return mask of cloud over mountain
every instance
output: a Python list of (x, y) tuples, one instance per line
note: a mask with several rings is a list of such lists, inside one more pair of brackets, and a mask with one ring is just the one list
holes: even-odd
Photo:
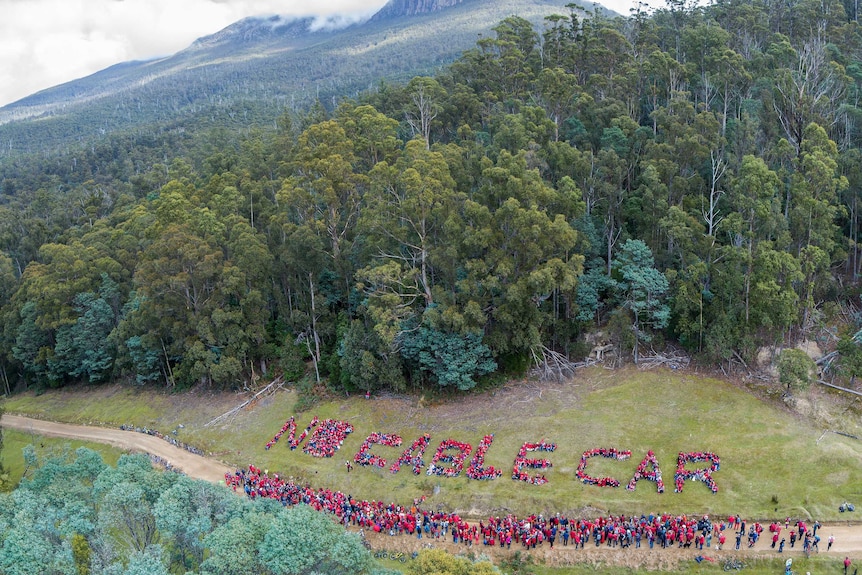
[(122, 0), (0, 0), (0, 86), (0, 106), (51, 86), (82, 77), (119, 62), (144, 59), (171, 54), (186, 47), (197, 38), (214, 32), (245, 17), (270, 14), (301, 16), (318, 16), (317, 26), (324, 27), (369, 16), (384, 4), (386, 0), (317, 0), (313, 2), (298, 2), (292, 0)]

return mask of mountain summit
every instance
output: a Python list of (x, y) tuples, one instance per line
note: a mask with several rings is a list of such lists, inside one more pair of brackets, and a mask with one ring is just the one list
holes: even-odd
[(391, 0), (372, 17), (373, 21), (423, 14), (437, 11), (455, 6), (464, 2), (464, 0)]

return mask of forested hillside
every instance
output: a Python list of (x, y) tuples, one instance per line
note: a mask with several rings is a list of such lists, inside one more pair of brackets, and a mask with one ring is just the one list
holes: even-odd
[[(170, 145), (145, 149), (120, 136), (65, 156), (22, 159), (2, 183), (0, 290), (3, 322), (3, 373), (6, 383), (59, 386), (121, 378), (172, 386), (241, 386), (254, 378), (282, 371), (292, 380), (306, 368), (336, 389), (359, 390), (429, 385), (468, 389), (487, 374), (520, 372), (546, 350), (583, 358), (583, 334), (601, 328), (626, 359), (673, 341), (706, 363), (752, 358), (759, 346), (805, 336), (856, 299), (861, 261), (857, 240), (862, 172), (859, 107), (862, 43), (853, 3), (834, 0), (721, 0), (701, 9), (684, 0), (670, 0), (665, 8), (613, 20), (576, 10), (548, 18), (540, 28), (511, 16), (437, 77), (417, 77), (403, 85), (384, 85), (330, 110), (319, 104), (303, 115), (284, 114), (276, 130), (235, 132), (214, 128), (205, 139), (176, 133)], [(858, 346), (846, 336), (842, 368), (852, 375)]]

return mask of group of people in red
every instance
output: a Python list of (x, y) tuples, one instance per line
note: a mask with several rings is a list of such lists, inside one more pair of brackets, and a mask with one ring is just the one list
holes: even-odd
[(431, 438), (430, 434), (424, 434), (413, 442), (409, 448), (402, 454), (390, 468), (390, 473), (397, 473), (400, 469), (401, 465), (406, 464), (412, 467), (412, 471), (415, 475), (419, 475), (424, 464), (422, 457), (429, 443)]
[[(332, 457), (354, 429), (348, 422), (328, 419), (321, 422), (316, 415), (297, 439), (295, 417), (290, 417), (272, 439), (265, 446), (268, 451), (284, 434), (288, 433), (288, 445), (293, 451), (307, 439), (303, 452), (316, 457)], [(720, 458), (712, 452), (680, 452), (674, 477), (675, 492), (682, 492), (686, 480), (704, 482), (714, 494), (719, 489), (711, 474), (719, 469)], [(428, 475), (458, 477), (463, 470), (464, 462), (473, 450), (469, 443), (448, 439), (440, 443), (427, 470)], [(543, 440), (537, 443), (523, 443), (512, 467), (512, 479), (538, 485), (548, 483), (545, 474), (530, 474), (527, 470), (536, 469), (544, 470), (552, 467), (552, 463), (545, 458), (528, 459), (528, 453), (536, 451), (554, 452), (557, 444)], [(601, 487), (619, 487), (620, 482), (612, 477), (595, 477), (585, 472), (589, 459), (595, 457), (625, 460), (631, 457), (632, 451), (610, 448), (597, 448), (583, 452), (575, 475), (585, 484)], [(354, 463), (364, 466), (386, 467), (387, 460), (369, 451), (374, 444), (398, 448), (402, 443), (401, 436), (374, 432), (368, 436), (352, 459)], [(397, 473), (403, 464), (410, 465), (414, 474), (419, 475), (425, 464), (422, 458), (430, 442), (430, 434), (425, 434), (415, 440), (390, 467), (390, 472)], [(484, 468), (484, 457), (494, 438), (492, 433), (483, 437), (471, 461), (466, 474), (469, 479), (488, 480), (499, 477), (503, 474), (492, 466)], [(625, 488), (633, 491), (640, 480), (644, 479), (656, 483), (658, 493), (664, 493), (664, 483), (655, 453), (650, 450)], [(689, 469), (686, 464), (708, 462), (707, 468)], [(353, 466), (349, 459), (346, 463), (349, 472)]]
[[(685, 480), (699, 481), (704, 482), (714, 494), (718, 492), (718, 487), (711, 475), (712, 472), (720, 470), (720, 459), (716, 454), (708, 452), (697, 452), (687, 453), (679, 452), (678, 464), (674, 479), (675, 485), (675, 492), (682, 492)], [(709, 468), (705, 469), (690, 470), (685, 468), (685, 464), (689, 462), (694, 463), (706, 461), (710, 463)]]
[(552, 467), (552, 463), (546, 459), (533, 459), (527, 458), (527, 453), (539, 451), (552, 452), (556, 450), (557, 446), (555, 443), (549, 442), (543, 440), (538, 443), (524, 443), (520, 449), (513, 466), (512, 480), (522, 481), (537, 485), (541, 485), (548, 482), (547, 477), (543, 474), (530, 475), (524, 469), (547, 469)]
[(493, 441), (494, 435), (489, 433), (483, 437), (478, 446), (466, 473), (467, 477), (474, 480), (491, 480), (502, 476), (502, 472), (492, 466), (483, 467), (485, 454)]
[(373, 433), (364, 440), (359, 450), (354, 457), (354, 462), (363, 466), (372, 466), (382, 468), (386, 466), (387, 460), (369, 452), (372, 445), (376, 444), (393, 447), (399, 447), (402, 443), (402, 438), (396, 434), (375, 433)]
[(341, 446), (345, 438), (355, 430), (349, 422), (327, 419), (321, 422), (316, 415), (312, 420), (302, 433), (296, 438), (296, 425), (294, 417), (290, 417), (272, 439), (266, 443), (264, 448), (268, 450), (278, 442), (284, 433), (288, 433), (288, 443), (291, 450), (293, 450), (304, 441), (313, 428), (315, 429), (302, 451), (315, 457), (332, 457)]
[[(660, 468), (654, 452), (649, 450), (646, 457), (642, 460), (632, 478), (625, 488), (630, 491), (634, 491), (639, 480), (645, 479), (656, 483), (658, 493), (664, 493), (664, 485)], [(646, 469), (651, 466), (652, 472)]]
[(600, 487), (619, 487), (619, 481), (611, 477), (600, 477), (598, 478), (588, 475), (585, 471), (587, 465), (588, 459), (598, 456), (618, 460), (625, 460), (631, 457), (631, 451), (627, 450), (619, 450), (612, 448), (599, 448), (586, 451), (582, 454), (579, 464), (577, 468), (576, 475), (584, 484), (591, 485), (596, 485)]
[(276, 444), (287, 431), (288, 435), (288, 442), (292, 449), (293, 449), (305, 439), (312, 428), (316, 426), (319, 422), (319, 420), (315, 415), (312, 420), (300, 436), (298, 440), (295, 438), (296, 426), (294, 417), (290, 417), (272, 439), (266, 443), (265, 448), (267, 451)]
[[(472, 542), (478, 538), (477, 526), (471, 526), (454, 513), (433, 512), (419, 508), (421, 501), (417, 501), (409, 508), (392, 503), (386, 504), (381, 501), (358, 500), (347, 494), (323, 488), (315, 489), (307, 485), (303, 486), (290, 479), (285, 479), (276, 474), (272, 475), (250, 464), (248, 470), (241, 469), (225, 474), (225, 483), (236, 491), (243, 490), (250, 499), (267, 498), (276, 499), (286, 506), (290, 505), (307, 504), (318, 511), (328, 513), (336, 517), (340, 523), (391, 535), (414, 534), (421, 538), (423, 534), (439, 537), (441, 532), (450, 534), (456, 542)], [(436, 527), (432, 534), (432, 524)]]
[[(468, 454), (472, 452), (472, 446), (468, 443), (459, 442), (452, 439), (448, 439), (441, 442), (437, 449), (427, 470), (427, 475), (440, 475), (448, 477), (458, 477), (463, 469), (463, 464)], [(448, 453), (453, 450), (457, 450), (457, 454)]]
[[(632, 547), (723, 548), (728, 536), (736, 535), (736, 550), (747, 533), (759, 533), (764, 529), (759, 523), (751, 523), (746, 531), (746, 522), (738, 516), (715, 522), (707, 516), (693, 517), (684, 515), (656, 514), (634, 516), (612, 515), (591, 519), (571, 518), (558, 514), (551, 516), (535, 514), (520, 518), (512, 514), (487, 519), (472, 525), (455, 513), (435, 512), (421, 507), (424, 497), (409, 507), (378, 501), (359, 500), (342, 492), (302, 485), (292, 480), (268, 473), (250, 465), (248, 469), (225, 474), (226, 484), (237, 491), (241, 490), (250, 498), (273, 498), (285, 505), (307, 504), (319, 511), (331, 514), (341, 523), (392, 535), (414, 535), (418, 537), (444, 538), (467, 545), (480, 544), (510, 548), (513, 543), (529, 550), (545, 543), (553, 547), (558, 544), (583, 548), (588, 545), (625, 548)], [(810, 528), (805, 522), (798, 521), (790, 531), (791, 547), (797, 538), (807, 540), (811, 546), (820, 540), (816, 532), (820, 524), (815, 522)], [(780, 522), (773, 522), (769, 527), (774, 543), (781, 532)], [(752, 547), (757, 541), (757, 536), (748, 543)], [(790, 521), (788, 517), (785, 528), (789, 527)]]

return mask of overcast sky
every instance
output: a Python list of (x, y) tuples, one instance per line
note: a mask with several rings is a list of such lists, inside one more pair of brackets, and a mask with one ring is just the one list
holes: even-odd
[[(170, 55), (186, 47), (197, 38), (213, 33), (244, 17), (259, 15), (328, 15), (336, 13), (371, 14), (384, 5), (387, 0), (0, 0), (0, 107), (43, 89), (85, 76), (120, 62)], [(633, 0), (602, 0), (601, 4), (626, 15)]]

